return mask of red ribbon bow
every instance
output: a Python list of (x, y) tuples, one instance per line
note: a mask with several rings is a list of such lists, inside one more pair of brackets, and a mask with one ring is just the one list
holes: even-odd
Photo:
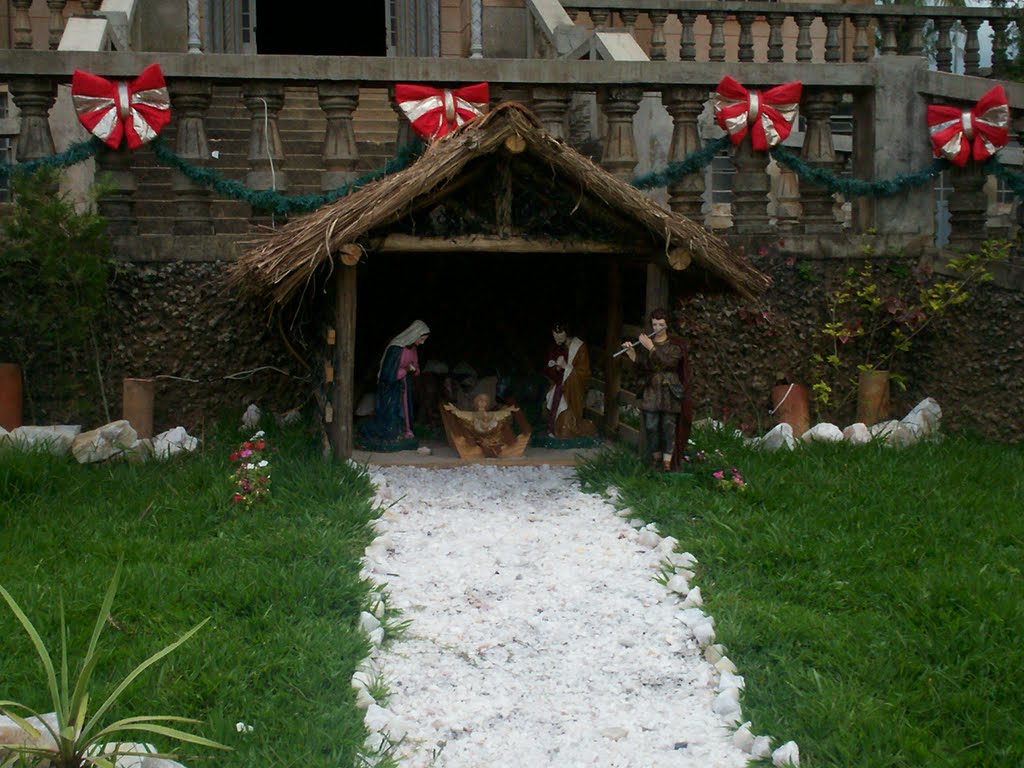
[(96, 75), (75, 70), (72, 81), (72, 101), (79, 120), (85, 128), (115, 150), (120, 145), (123, 135), (131, 149), (136, 149), (157, 136), (170, 120), (170, 100), (162, 72), (155, 62), (147, 68), (132, 82), (119, 81), (114, 83)]
[(798, 109), (802, 86), (800, 82), (786, 83), (762, 92), (758, 91), (751, 92), (727, 75), (719, 83), (714, 96), (714, 110), (717, 123), (727, 132), (733, 144), (739, 145), (749, 130), (753, 148), (758, 151), (766, 151), (784, 141), (790, 133)]
[(1008, 143), (1009, 135), (1010, 113), (1006, 96), (1001, 86), (996, 86), (986, 93), (970, 111), (963, 111), (956, 107), (932, 105), (927, 107), (927, 121), (935, 156), (942, 157), (959, 166), (965, 166), (970, 155), (978, 162), (986, 160)]
[(483, 114), (489, 102), (488, 84), (484, 82), (453, 90), (408, 84), (396, 84), (395, 89), (396, 102), (405, 114), (417, 134), (432, 141), (449, 133), (459, 126)]

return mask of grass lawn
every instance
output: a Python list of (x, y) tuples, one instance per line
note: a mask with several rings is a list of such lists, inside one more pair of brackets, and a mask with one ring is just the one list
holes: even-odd
[[(350, 682), (356, 664), (368, 654), (368, 644), (356, 630), (359, 611), (367, 604), (368, 585), (359, 580), (359, 557), (372, 535), (369, 479), (346, 465), (322, 460), (315, 441), (299, 429), (280, 435), (268, 430), (272, 445), (279, 447), (271, 462), (273, 490), (270, 499), (248, 511), (232, 506), (229, 455), (243, 437), (235, 431), (211, 437), (200, 452), (164, 463), (79, 465), (74, 460), (0, 450), (0, 580), (36, 624), (59, 665), (59, 602), (62, 598), (71, 636), (72, 662), (84, 653), (102, 598), (120, 557), (124, 560), (121, 585), (103, 638), (92, 703), (93, 709), (133, 667), (208, 616), (212, 619), (197, 635), (138, 680), (112, 715), (185, 715), (201, 720), (193, 731), (234, 748), (228, 754), (186, 745), (179, 753), (186, 764), (224, 767), (351, 766), (365, 734)], [(29, 640), (4, 603), (0, 602), (0, 699), (12, 699), (51, 712), (42, 669)], [(254, 726), (250, 734), (236, 732), (238, 721)], [(141, 736), (167, 751), (175, 744)]]
[[(758, 452), (721, 433), (698, 433), (693, 441), (708, 454), (707, 462), (690, 464), (691, 477), (653, 475), (629, 451), (609, 451), (579, 470), (590, 491), (619, 485), (622, 505), (632, 507), (640, 518), (658, 523), (661, 534), (674, 536), (701, 561), (695, 582), (702, 588), (706, 611), (715, 617), (718, 642), (724, 643), (748, 684), (741, 701), (754, 733), (772, 735), (774, 747), (791, 738), (799, 743), (803, 767), (995, 767), (1024, 766), (1024, 691), (1019, 680), (1024, 664), (1024, 450), (961, 437), (899, 451), (879, 446), (817, 445), (780, 453)], [(747, 492), (722, 492), (709, 481), (711, 471), (737, 466), (749, 484)]]

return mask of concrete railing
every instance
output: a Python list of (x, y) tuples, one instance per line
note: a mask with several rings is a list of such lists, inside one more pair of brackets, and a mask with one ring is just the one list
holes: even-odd
[[(992, 31), (993, 68), (997, 73), (1006, 62), (1006, 33), (1016, 17), (1013, 9), (903, 5), (814, 5), (732, 0), (724, 2), (699, 2), (695, 0), (572, 0), (562, 3), (568, 15), (577, 24), (600, 30), (627, 30), (641, 39), (651, 60), (769, 62), (866, 62), (877, 54), (923, 56), (933, 46), (936, 65), (940, 71), (953, 71), (956, 57), (962, 53), (963, 73), (970, 75), (978, 74), (981, 63), (979, 33), (986, 21)], [(882, 42), (876, 51), (876, 30)]]
[[(180, 157), (197, 166), (219, 165), (250, 188), (307, 194), (334, 188), (367, 170), (353, 118), (363, 92), (388, 90), (397, 82), (422, 82), (443, 86), (488, 80), (495, 101), (511, 98), (528, 103), (551, 135), (568, 138), (572, 96), (581, 92), (596, 93), (600, 117), (589, 125), (590, 145), (605, 168), (629, 182), (638, 173), (641, 152), (658, 143), (669, 148), (661, 164), (680, 160), (721, 134), (701, 120), (714, 85), (727, 73), (752, 87), (800, 79), (804, 84), (798, 145), (789, 147), (809, 165), (836, 172), (849, 163), (858, 179), (877, 180), (921, 170), (932, 162), (923, 113), (928, 100), (972, 101), (991, 87), (992, 81), (928, 71), (922, 59), (894, 56), (853, 64), (755, 64), (522, 60), (407, 59), (161, 54), (158, 59), (170, 87), (173, 118), (166, 139)], [(743, 143), (727, 157), (734, 169), (727, 231), (750, 245), (787, 241), (787, 250), (838, 251), (859, 232), (870, 228), (894, 242), (931, 243), (935, 229), (935, 190), (926, 186), (876, 200), (854, 199), (848, 221), (837, 218), (836, 198), (823, 188), (804, 183)], [(199, 241), (177, 241), (165, 235), (237, 238), (238, 229), (226, 229), (232, 215), (213, 212), (214, 196), (178, 172), (156, 166), (148, 149), (135, 152), (101, 150), (96, 170), (108, 176), (109, 192), (100, 205), (114, 232), (132, 236), (118, 242), (126, 258), (188, 257), (188, 242), (192, 242), (196, 258), (231, 257)], [(132, 78), (153, 60), (152, 54), (1, 51), (0, 82), (6, 81), (19, 112), (16, 157), (20, 163), (55, 152), (51, 123), (74, 117), (52, 114), (58, 91), (76, 68), (115, 78)], [(949, 172), (953, 243), (967, 245), (1008, 232), (991, 227), (981, 168), (973, 165)], [(708, 176), (696, 172), (669, 185), (665, 199), (670, 209), (712, 225)], [(852, 135), (842, 147), (833, 136), (831, 118), (841, 102), (851, 106)], [(662, 136), (655, 120), (642, 125), (635, 119), (641, 104), (652, 102), (666, 129)], [(1024, 108), (1024, 84), (1003, 83), (1015, 113)], [(214, 102), (238, 113), (233, 123), (209, 115)], [(144, 188), (138, 177), (142, 170), (158, 179)], [(167, 230), (153, 229), (146, 217), (159, 217)], [(225, 147), (216, 161), (211, 158), (212, 145)], [(232, 132), (234, 140), (221, 143), (220, 130)], [(235, 204), (234, 221), (246, 220)], [(158, 205), (146, 197), (163, 193)]]

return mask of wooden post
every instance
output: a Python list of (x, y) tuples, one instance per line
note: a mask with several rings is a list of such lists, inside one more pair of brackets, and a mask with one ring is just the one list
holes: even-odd
[(620, 266), (615, 255), (608, 255), (607, 260), (607, 272), (608, 280), (606, 345), (604, 408), (604, 428), (606, 436), (614, 439), (617, 435), (619, 423), (618, 398), (620, 390), (621, 373), (619, 359), (612, 357), (621, 346), (622, 315)]
[(335, 349), (334, 363), (335, 379), (332, 397), (333, 419), (328, 426), (334, 457), (341, 460), (350, 458), (353, 450), (354, 378), (354, 361), (356, 322), (357, 275), (355, 266), (343, 266), (339, 264), (336, 268), (335, 284), (336, 288), (335, 326), (337, 343)]
[(641, 324), (646, 328), (651, 311), (657, 308), (663, 309), (670, 312), (669, 301), (669, 288), (668, 275), (664, 267), (657, 263), (652, 262), (647, 265), (646, 272), (646, 283), (645, 314)]

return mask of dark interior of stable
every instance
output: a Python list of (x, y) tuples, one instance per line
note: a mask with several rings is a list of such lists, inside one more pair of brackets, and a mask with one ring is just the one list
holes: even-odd
[[(497, 376), (502, 385), (530, 395), (529, 378), (540, 376), (551, 338), (550, 325), (558, 319), (569, 324), (570, 332), (581, 337), (590, 347), (594, 374), (600, 376), (607, 324), (608, 284), (606, 254), (501, 254), (473, 252), (469, 253), (371, 253), (358, 265), (356, 342), (355, 401), (374, 388), (378, 365), (388, 341), (418, 318), (431, 328), (430, 338), (419, 350), (421, 367), (433, 361), (442, 363), (450, 370), (459, 363), (468, 363), (480, 377)], [(624, 318), (639, 318), (643, 311), (643, 270), (622, 269), (622, 297)]]

